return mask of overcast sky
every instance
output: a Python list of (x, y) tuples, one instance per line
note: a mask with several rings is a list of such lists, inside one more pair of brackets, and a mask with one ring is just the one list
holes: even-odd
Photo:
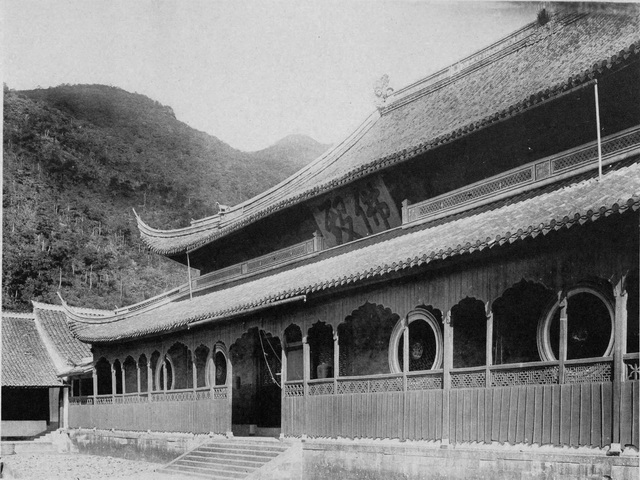
[(397, 89), (438, 70), (535, 20), (540, 2), (527, 3), (370, 1), (297, 1), (99, 0), (3, 0), (3, 59), (4, 83), (17, 90), (66, 84), (95, 83), (111, 85), (148, 96), (174, 109), (177, 118), (242, 150), (259, 150), (292, 133), (306, 134), (324, 143), (338, 143), (374, 110), (373, 84), (385, 73), (390, 76), (391, 86)]

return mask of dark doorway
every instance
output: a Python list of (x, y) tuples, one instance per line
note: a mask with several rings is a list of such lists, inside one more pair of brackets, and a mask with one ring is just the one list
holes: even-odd
[(282, 349), (280, 339), (257, 328), (251, 328), (229, 348), (233, 367), (232, 392), (232, 427), (234, 435), (240, 436), (251, 435), (260, 435), (267, 436), (278, 435), (281, 424), (281, 381)]

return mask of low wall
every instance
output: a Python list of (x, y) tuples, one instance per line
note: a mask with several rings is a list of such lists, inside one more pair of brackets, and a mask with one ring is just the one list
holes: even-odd
[(33, 437), (47, 430), (47, 424), (46, 420), (24, 420), (20, 421), (16, 420), (3, 420), (1, 423), (2, 438), (10, 438)]
[(221, 436), (213, 436), (201, 434), (145, 432), (117, 431), (86, 429), (69, 429), (68, 433), (71, 440), (81, 453), (110, 456), (160, 463), (167, 463), (208, 440), (215, 438), (225, 438)]
[(437, 443), (418, 445), (409, 442), (309, 440), (303, 443), (304, 455), (303, 479), (308, 480), (333, 478), (361, 480), (386, 479), (419, 480), (462, 479), (522, 480), (528, 479), (580, 480), (637, 480), (639, 474), (637, 450), (633, 449), (618, 457), (606, 455), (605, 449), (575, 449), (551, 447), (544, 448), (523, 446), (522, 448), (500, 445), (470, 447), (450, 446), (443, 448)]

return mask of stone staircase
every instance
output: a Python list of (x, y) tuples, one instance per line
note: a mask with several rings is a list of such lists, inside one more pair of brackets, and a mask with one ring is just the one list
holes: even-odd
[[(279, 463), (276, 459), (284, 457), (285, 452), (290, 449), (290, 445), (282, 443), (275, 439), (236, 438), (232, 439), (224, 439), (208, 442), (181, 456), (156, 472), (176, 476), (215, 479), (234, 479), (263, 478), (257, 471), (264, 468), (269, 462)], [(282, 474), (281, 478), (287, 476)]]

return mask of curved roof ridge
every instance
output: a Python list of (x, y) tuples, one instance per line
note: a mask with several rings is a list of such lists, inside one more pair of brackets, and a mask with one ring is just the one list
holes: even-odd
[(2, 311), (2, 317), (11, 318), (19, 318), (34, 319), (35, 321), (35, 314), (32, 312), (20, 312), (6, 311)]
[(144, 243), (154, 252), (166, 255), (183, 254), (201, 247), (276, 212), (297, 204), (370, 174), (407, 160), (536, 106), (594, 78), (602, 78), (612, 69), (617, 69), (637, 60), (640, 52), (639, 17), (635, 11), (630, 15), (569, 14), (535, 38), (516, 48), (510, 54), (497, 57), (488, 56), (484, 65), (471, 64), (474, 70), (459, 77), (463, 84), (449, 82), (435, 90), (433, 94), (419, 96), (402, 105), (397, 102), (390, 104), (386, 113), (381, 114), (342, 153), (334, 149), (279, 185), (245, 202), (242, 213), (226, 214), (225, 221), (216, 225), (204, 223), (195, 227), (172, 231), (152, 229), (142, 223), (140, 231)]
[[(174, 238), (195, 233), (206, 230), (210, 230), (212, 226), (222, 229), (232, 223), (237, 217), (237, 211), (241, 210), (240, 214), (249, 213), (251, 209), (260, 210), (260, 201), (268, 197), (284, 198), (292, 192), (290, 191), (281, 192), (286, 187), (294, 188), (303, 182), (307, 182), (338, 161), (343, 154), (355, 145), (358, 139), (367, 132), (380, 117), (379, 111), (375, 110), (350, 134), (338, 144), (330, 148), (317, 158), (274, 186), (263, 192), (232, 207), (223, 214), (217, 214), (194, 221), (190, 226), (169, 230), (154, 228), (144, 222), (134, 209), (135, 214), (140, 231), (150, 237)], [(225, 222), (225, 217), (230, 220)]]

